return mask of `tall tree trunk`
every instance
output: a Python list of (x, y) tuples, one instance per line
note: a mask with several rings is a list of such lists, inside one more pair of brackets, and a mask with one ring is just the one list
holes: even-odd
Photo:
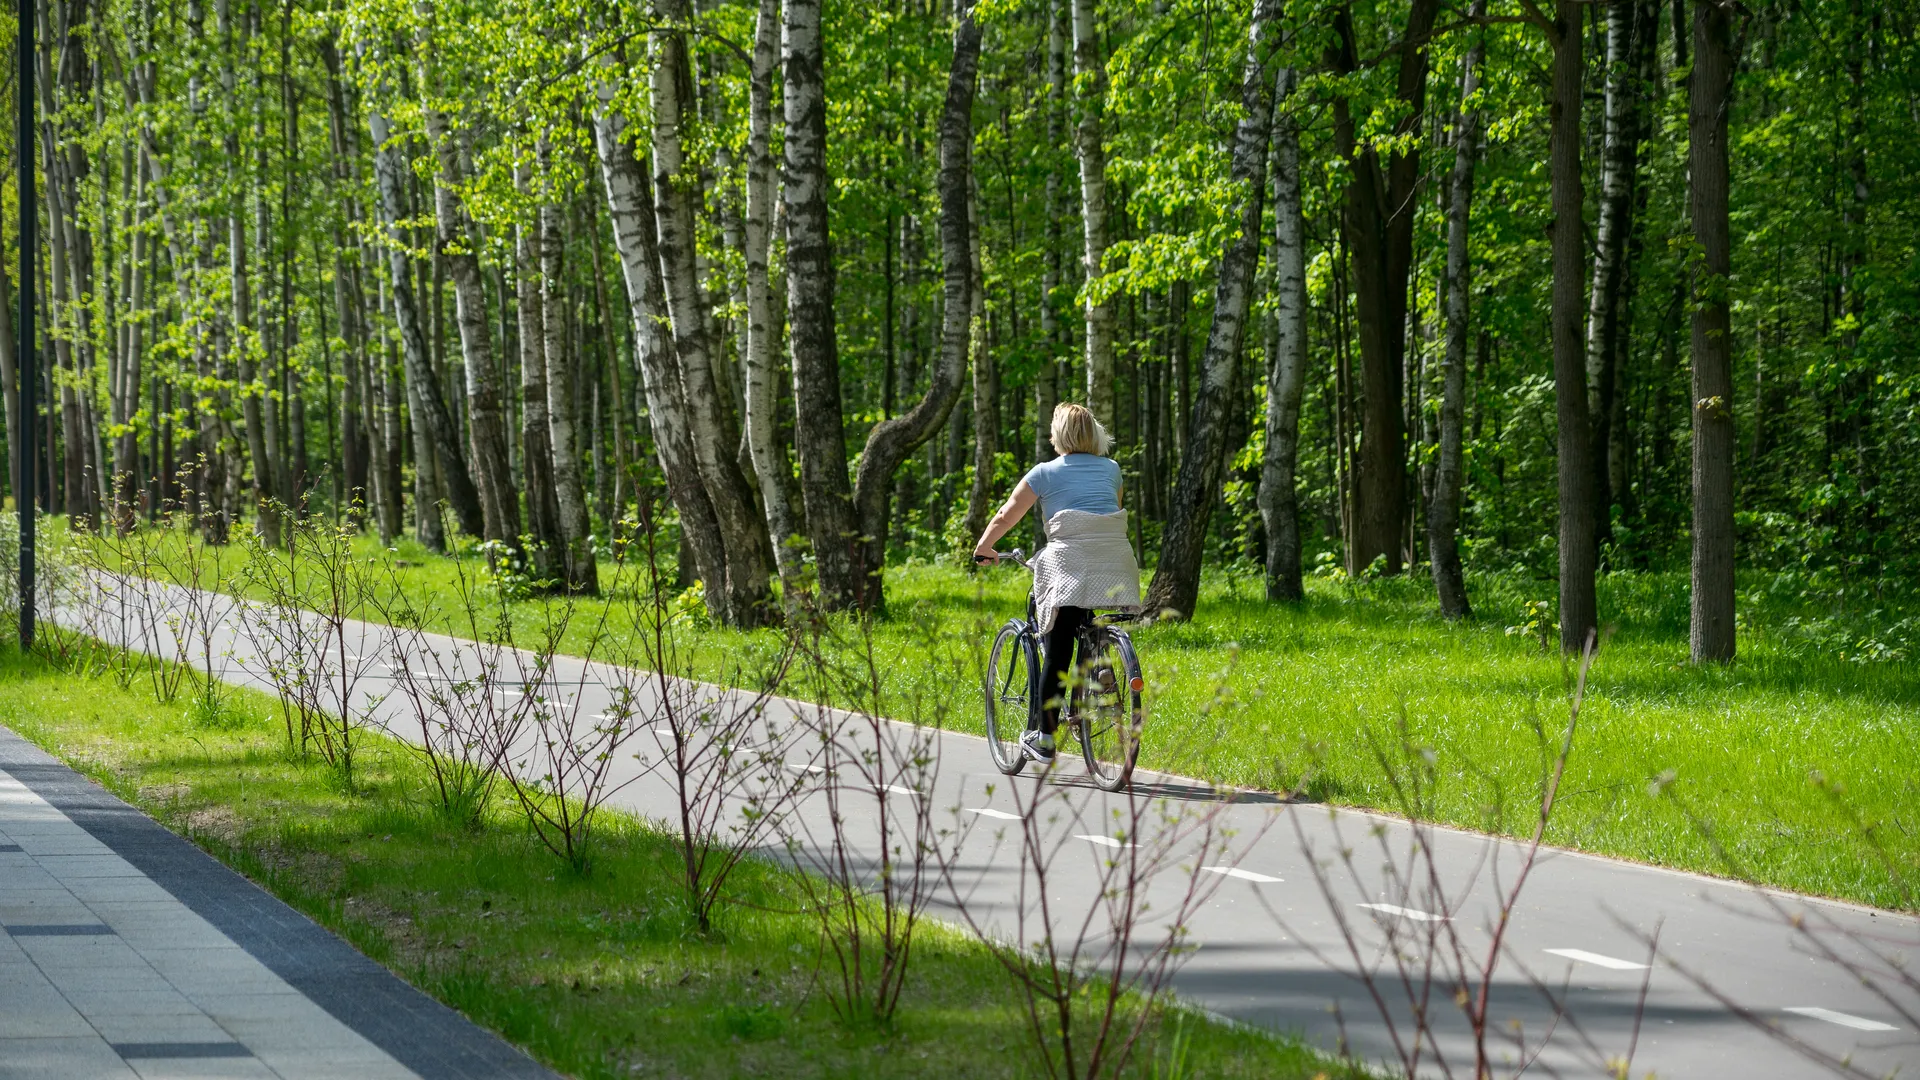
[(785, 0), (784, 74), (785, 184), (782, 193), (786, 219), (788, 300), (795, 400), (795, 441), (799, 454), (806, 517), (823, 606), (835, 610), (859, 606), (861, 585), (853, 554), (859, 542), (848, 481), (834, 307), (834, 268), (828, 223), (826, 142), (827, 128), (820, 0)]
[(1104, 106), (1108, 88), (1107, 72), (1101, 51), (1095, 0), (1070, 0), (1074, 65), (1079, 113), (1074, 136), (1081, 186), (1085, 304), (1085, 365), (1087, 406), (1109, 429), (1116, 423), (1111, 306), (1099, 294), (1107, 243), (1107, 188), (1104, 137)]
[[(517, 495), (513, 486), (502, 402), (496, 379), (476, 231), (456, 189), (464, 183), (466, 172), (458, 140), (439, 108), (423, 100), (422, 115), (440, 166), (433, 185), (438, 246), (454, 284), (456, 317), (465, 371), (469, 436), (474, 478), (482, 510), (482, 537), (488, 540), (516, 546), (520, 531)], [(420, 80), (423, 99), (437, 89), (427, 60), (422, 59)], [(431, 41), (416, 42), (423, 58), (431, 54)]]
[(340, 452), (345, 483), (343, 492), (349, 512), (358, 507), (354, 523), (373, 510), (370, 480), (367, 410), (372, 406), (365, 393), (367, 368), (372, 362), (362, 315), (364, 303), (359, 276), (358, 248), (349, 244), (348, 237), (359, 217), (356, 178), (358, 149), (354, 126), (350, 121), (337, 46), (331, 37), (322, 36), (318, 47), (327, 75), (330, 143), (335, 190), (341, 197), (340, 215), (334, 228), (334, 297), (341, 338), (345, 345), (340, 423)]
[[(1035, 464), (1055, 458), (1050, 436), (1051, 418), (1065, 388), (1060, 371), (1063, 340), (1058, 295), (1062, 285), (1062, 219), (1064, 212), (1059, 154), (1065, 137), (1067, 27), (1068, 17), (1064, 0), (1047, 0), (1047, 89), (1046, 93), (1047, 145), (1045, 193), (1045, 246), (1040, 299), (1041, 334), (1047, 355), (1034, 379), (1035, 422), (1033, 447)], [(1046, 544), (1046, 523), (1035, 518), (1033, 550), (1041, 550)]]
[(408, 169), (399, 146), (390, 140), (388, 119), (376, 110), (369, 110), (369, 126), (374, 145), (374, 171), (388, 258), (393, 310), (400, 335), (409, 393), (417, 389), (419, 411), (413, 414), (413, 424), (424, 429), (430, 444), (442, 460), (438, 471), (461, 531), (471, 536), (484, 536), (484, 518), (476, 489), (464, 462), (462, 442), (456, 423), (446, 404), (428, 355), (426, 339), (410, 280), (408, 249), (399, 224), (405, 217), (402, 183)]
[[(133, 186), (135, 205), (133, 212), (141, 227), (134, 231), (131, 243), (129, 271), (126, 280), (127, 324), (125, 328), (117, 398), (120, 403), (114, 419), (120, 431), (115, 457), (115, 518), (123, 530), (131, 527), (134, 521), (139, 451), (139, 433), (133, 419), (138, 409), (142, 378), (145, 320), (135, 315), (145, 304), (150, 253), (146, 224), (150, 216), (147, 206), (148, 170), (145, 166), (145, 154), (141, 151)], [(157, 423), (157, 417), (149, 417), (149, 425)], [(4, 287), (0, 285), (0, 297), (4, 296)]]
[(1550, 41), (1553, 48), (1550, 155), (1552, 199), (1552, 287), (1550, 315), (1557, 421), (1558, 482), (1559, 612), (1563, 651), (1578, 653), (1597, 626), (1595, 527), (1593, 497), (1592, 446), (1586, 387), (1583, 326), (1585, 265), (1583, 212), (1584, 194), (1581, 170), (1583, 51), (1583, 5), (1576, 0), (1556, 0)]
[(1273, 269), (1275, 284), (1275, 332), (1268, 360), (1266, 414), (1266, 453), (1262, 465), (1258, 500), (1266, 537), (1266, 587), (1268, 600), (1290, 602), (1304, 599), (1296, 485), (1300, 411), (1307, 358), (1308, 301), (1305, 277), (1305, 240), (1298, 120), (1287, 106), (1296, 78), (1294, 71), (1282, 71), (1272, 126), (1272, 178), (1275, 223)]
[(788, 495), (792, 480), (786, 446), (774, 421), (779, 389), (776, 357), (777, 335), (769, 270), (774, 191), (770, 136), (772, 124), (772, 78), (778, 62), (781, 30), (779, 0), (759, 0), (750, 89), (743, 234), (746, 297), (745, 412), (748, 445), (787, 604), (794, 604), (802, 589), (803, 558), (793, 539), (801, 532)]
[(985, 531), (992, 494), (994, 464), (999, 447), (998, 369), (988, 335), (977, 191), (977, 183), (970, 182), (969, 189), (972, 195), (969, 217), (969, 257), (972, 279), (970, 305), (972, 380), (973, 471), (964, 519), (966, 534), (976, 537)]
[[(1360, 144), (1346, 96), (1334, 98), (1335, 149), (1352, 166), (1344, 202), (1359, 334), (1362, 404), (1350, 562), (1362, 570), (1384, 555), (1387, 573), (1400, 572), (1408, 508), (1403, 407), (1406, 311), (1419, 166), (1418, 149), (1393, 149), (1383, 170), (1375, 145)], [(1422, 130), (1428, 66), (1427, 43), (1438, 8), (1437, 0), (1413, 0), (1399, 53), (1395, 96), (1405, 111), (1393, 130), (1396, 136), (1413, 136)], [(1350, 72), (1358, 68), (1350, 8), (1344, 7), (1335, 16), (1338, 44), (1331, 59), (1336, 70)]]
[[(544, 315), (540, 281), (540, 220), (537, 210), (516, 229), (516, 300), (522, 405), (521, 420), (522, 479), (526, 500), (527, 557), (537, 580), (560, 583), (564, 576), (562, 536), (553, 473), (553, 457), (548, 418)], [(530, 188), (530, 169), (520, 169), (515, 179), (523, 194)]]
[(1240, 227), (1227, 246), (1219, 266), (1212, 321), (1202, 361), (1200, 383), (1190, 419), (1189, 451), (1182, 460), (1156, 572), (1145, 599), (1146, 610), (1188, 618), (1195, 612), (1209, 516), (1219, 493), (1228, 439), (1227, 418), (1261, 246), (1262, 205), (1276, 82), (1271, 62), (1278, 44), (1281, 0), (1256, 0), (1251, 21), (1242, 87), (1243, 116), (1237, 128), (1230, 175), (1238, 190)]
[[(265, 65), (257, 60), (250, 65), (253, 73), (254, 153), (251, 199), (254, 217), (254, 264), (252, 272), (258, 284), (253, 303), (252, 343), (242, 349), (242, 359), (254, 359), (255, 366), (249, 390), (257, 399), (265, 466), (255, 454), (256, 502), (261, 488), (283, 509), (278, 513), (261, 513), (270, 539), (277, 539), (278, 521), (267, 522), (295, 505), (291, 492), (296, 471), (286, 450), (280, 408), (283, 402), (282, 376), (287, 360), (285, 323), (273, 334), (270, 329), (273, 291), (272, 208), (269, 196), (271, 171), (265, 112)], [(260, 6), (249, 7), (246, 18), (248, 39), (259, 36), (261, 17)], [(253, 448), (253, 424), (249, 423), (249, 448)]]
[[(0, 265), (0, 386), (4, 392), (6, 429), (13, 447), (19, 447), (20, 417), (19, 376), (12, 308), (14, 300), (9, 274), (4, 265)], [(8, 493), (15, 497), (17, 507), (22, 493), (20, 466), (22, 454), (17, 450), (8, 452), (9, 478)]]
[[(390, 545), (403, 529), (400, 483), (400, 445), (397, 396), (393, 387), (395, 360), (390, 339), (381, 334), (370, 339), (384, 342), (384, 348), (370, 349), (367, 357), (369, 402), (373, 414), (370, 422), (370, 458), (376, 527), (383, 545)], [(384, 283), (376, 285), (379, 301), (378, 310), (386, 310)]]
[[(1472, 101), (1479, 83), (1479, 69), (1485, 54), (1484, 31), (1473, 42), (1462, 62), (1461, 103), (1453, 134), (1455, 157), (1448, 193), (1448, 240), (1445, 287), (1446, 339), (1438, 445), (1427, 525), (1432, 575), (1442, 616), (1454, 620), (1472, 615), (1459, 553), (1458, 534), (1463, 482), (1463, 449), (1465, 398), (1465, 371), (1471, 309), (1471, 266), (1469, 244), (1474, 177), (1479, 151), (1479, 114)], [(1484, 17), (1486, 0), (1473, 0), (1472, 17)]]
[(1612, 492), (1609, 471), (1612, 410), (1617, 389), (1626, 259), (1631, 234), (1638, 161), (1637, 151), (1640, 86), (1638, 64), (1638, 0), (1611, 0), (1607, 8), (1607, 78), (1602, 132), (1601, 189), (1588, 308), (1585, 359), (1589, 415), (1593, 436), (1593, 450), (1596, 545), (1610, 535), (1611, 507), (1618, 493)]
[[(577, 439), (579, 355), (570, 339), (568, 294), (564, 274), (566, 214), (551, 192), (542, 199), (537, 212), (541, 220), (540, 255), (548, 423), (565, 583), (569, 591), (589, 594), (598, 593), (596, 557), (591, 544), (591, 528), (581, 471), (581, 449)], [(543, 135), (538, 155), (541, 172), (552, 175), (549, 144)]]
[(937, 187), (940, 199), (944, 310), (940, 355), (931, 372), (927, 391), (909, 411), (878, 423), (869, 434), (860, 461), (854, 497), (861, 537), (859, 570), (864, 577), (862, 595), (868, 609), (877, 610), (884, 605), (883, 572), (889, 529), (887, 495), (896, 469), (942, 427), (959, 395), (969, 351), (970, 323), (978, 306), (971, 200), (973, 126), (972, 109), (976, 91), (981, 35), (970, 1), (959, 8), (953, 32), (953, 57), (939, 129), (939, 168)]
[(1731, 661), (1735, 654), (1735, 537), (1733, 491), (1734, 426), (1729, 292), (1730, 256), (1728, 119), (1734, 70), (1730, 11), (1713, 0), (1696, 0), (1693, 21), (1694, 62), (1689, 89), (1689, 134), (1690, 208), (1698, 257), (1692, 284), (1692, 460), (1691, 657), (1694, 663)]
[(728, 604), (731, 593), (726, 584), (728, 564), (719, 524), (700, 476), (675, 358), (673, 336), (667, 326), (667, 303), (661, 275), (656, 222), (647, 171), (633, 153), (622, 117), (611, 109), (612, 87), (602, 84), (594, 118), (595, 137), (615, 240), (628, 294), (643, 387), (656, 450), (671, 500), (679, 513), (684, 546), (691, 549), (709, 612), (722, 623), (733, 625), (735, 617)]
[[(654, 189), (660, 258), (677, 358), (700, 474), (720, 528), (727, 559), (728, 609), (741, 625), (760, 625), (775, 614), (770, 588), (773, 557), (765, 522), (752, 490), (737, 464), (738, 434), (731, 420), (732, 403), (717, 378), (696, 260), (695, 205), (700, 195), (699, 177), (682, 150), (692, 112), (692, 78), (684, 33), (668, 30), (654, 34), (654, 62), (651, 74)], [(687, 0), (661, 0), (659, 10), (669, 19), (683, 21), (692, 18)]]

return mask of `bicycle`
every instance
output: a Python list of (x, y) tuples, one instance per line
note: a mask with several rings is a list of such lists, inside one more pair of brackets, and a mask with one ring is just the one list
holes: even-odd
[[(1072, 726), (1090, 777), (1102, 790), (1121, 791), (1127, 784), (1139, 753), (1144, 681), (1136, 652), (1128, 632), (1111, 624), (1132, 620), (1133, 615), (1113, 614), (1096, 619), (1076, 638), (1079, 663), (1069, 679), (1070, 690), (1060, 716), (1060, 727)], [(1010, 618), (994, 639), (984, 677), (985, 718), (990, 754), (997, 769), (1009, 776), (1022, 772), (1027, 760), (1019, 744), (1020, 735), (1036, 722), (1039, 708), (1042, 645), (1037, 625), (1036, 603), (1030, 593), (1025, 618)], [(1000, 557), (1032, 570), (1023, 550), (1015, 549)], [(1018, 717), (1017, 724), (1007, 724), (1009, 737), (1002, 737), (1002, 722)]]

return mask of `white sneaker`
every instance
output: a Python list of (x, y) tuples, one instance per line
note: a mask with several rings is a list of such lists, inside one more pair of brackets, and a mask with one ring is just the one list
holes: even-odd
[(1054, 740), (1051, 735), (1035, 730), (1029, 730), (1021, 736), (1020, 745), (1025, 756), (1042, 764), (1051, 764), (1055, 757)]

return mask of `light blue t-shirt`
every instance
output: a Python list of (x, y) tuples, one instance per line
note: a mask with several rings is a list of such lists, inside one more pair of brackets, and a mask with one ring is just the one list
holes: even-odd
[(1095, 454), (1073, 453), (1038, 464), (1023, 479), (1039, 498), (1042, 522), (1049, 520), (1060, 511), (1069, 509), (1098, 514), (1111, 514), (1120, 511), (1119, 496), (1122, 484), (1121, 469), (1113, 459)]

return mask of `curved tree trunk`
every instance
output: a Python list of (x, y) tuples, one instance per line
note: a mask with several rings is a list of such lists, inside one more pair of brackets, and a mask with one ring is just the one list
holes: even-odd
[(953, 57), (939, 130), (940, 161), (937, 187), (940, 199), (944, 310), (939, 359), (932, 371), (927, 392), (911, 410), (877, 424), (869, 434), (861, 457), (854, 498), (861, 535), (859, 571), (864, 575), (863, 597), (869, 610), (884, 606), (883, 573), (888, 532), (887, 495), (895, 470), (921, 445), (941, 429), (958, 398), (968, 356), (972, 315), (976, 305), (971, 217), (972, 108), (976, 90), (981, 33), (969, 2), (959, 12), (953, 35)]
[(861, 586), (853, 553), (859, 542), (848, 481), (834, 309), (834, 269), (828, 225), (826, 146), (827, 128), (820, 0), (785, 0), (784, 76), (785, 184), (782, 194), (786, 218), (788, 299), (795, 399), (795, 441), (799, 452), (805, 512), (823, 606), (836, 610), (859, 606)]
[[(538, 212), (541, 220), (540, 254), (548, 424), (553, 460), (553, 475), (562, 548), (562, 567), (569, 592), (597, 593), (597, 565), (591, 543), (591, 529), (581, 472), (581, 454), (576, 438), (574, 405), (577, 357), (570, 354), (566, 331), (566, 295), (564, 287), (565, 221), (561, 206), (549, 198), (541, 202)], [(547, 142), (542, 138), (539, 156), (543, 172), (549, 169)]]
[(410, 392), (417, 388), (419, 403), (412, 422), (423, 429), (440, 460), (438, 470), (461, 531), (473, 536), (484, 534), (484, 519), (476, 490), (464, 462), (462, 441), (453, 418), (446, 405), (428, 357), (426, 341), (409, 278), (408, 253), (398, 222), (405, 218), (401, 179), (407, 168), (399, 148), (389, 141), (389, 125), (386, 116), (371, 110), (368, 124), (374, 144), (374, 168), (383, 228), (386, 234), (393, 308), (400, 333), (406, 377)]
[(1079, 115), (1074, 134), (1081, 181), (1085, 307), (1085, 365), (1087, 406), (1103, 424), (1111, 428), (1116, 421), (1111, 307), (1104, 298), (1096, 299), (1107, 245), (1106, 160), (1104, 150), (1104, 104), (1109, 82), (1100, 46), (1095, 0), (1071, 0), (1071, 20)]
[(1694, 269), (1692, 316), (1693, 535), (1691, 565), (1690, 651), (1694, 663), (1731, 661), (1735, 654), (1735, 537), (1733, 476), (1734, 430), (1729, 296), (1730, 258), (1728, 117), (1734, 68), (1730, 11), (1715, 0), (1695, 0), (1693, 27), (1694, 64), (1690, 81), (1689, 133), (1690, 209), (1700, 264)]
[[(1479, 151), (1479, 113), (1471, 107), (1485, 51), (1484, 34), (1472, 43), (1462, 63), (1461, 106), (1454, 130), (1455, 157), (1448, 195), (1448, 242), (1446, 268), (1446, 342), (1438, 452), (1427, 524), (1432, 572), (1441, 614), (1448, 619), (1466, 618), (1472, 614), (1459, 554), (1458, 533), (1463, 477), (1463, 438), (1466, 358), (1470, 315), (1471, 266), (1468, 247), (1475, 168)], [(1476, 17), (1484, 14), (1486, 0), (1475, 0), (1471, 11)]]
[(709, 611), (721, 622), (733, 626), (735, 617), (728, 605), (727, 562), (721, 531), (700, 476), (673, 353), (674, 341), (667, 327), (665, 288), (661, 280), (656, 223), (646, 170), (628, 145), (624, 121), (607, 105), (612, 91), (603, 88), (593, 122), (614, 235), (629, 298), (636, 347), (655, 445), (668, 490), (678, 512), (687, 548), (691, 548)]
[[(651, 75), (654, 190), (659, 252), (679, 371), (700, 475), (720, 527), (727, 558), (728, 608), (740, 625), (758, 625), (770, 620), (775, 612), (770, 587), (773, 557), (764, 520), (737, 459), (738, 435), (731, 421), (730, 404), (717, 381), (696, 259), (695, 204), (699, 197), (699, 181), (684, 157), (682, 126), (687, 122), (692, 80), (684, 33), (668, 30), (654, 34), (654, 62)], [(685, 0), (662, 0), (659, 9), (668, 19), (684, 21), (692, 16)]]
[(1299, 419), (1307, 356), (1307, 326), (1308, 304), (1305, 276), (1305, 246), (1298, 120), (1283, 106), (1295, 86), (1295, 72), (1282, 71), (1273, 123), (1272, 174), (1275, 226), (1273, 254), (1275, 287), (1275, 336), (1268, 360), (1266, 442), (1258, 499), (1267, 541), (1266, 564), (1267, 597), (1275, 602), (1303, 600), (1296, 480), (1299, 440)]
[[(435, 148), (439, 169), (433, 185), (438, 244), (454, 284), (456, 316), (465, 370), (469, 435), (475, 478), (482, 510), (484, 539), (517, 545), (520, 529), (517, 497), (513, 487), (503, 405), (496, 379), (475, 228), (455, 188), (464, 182), (465, 170), (460, 147), (443, 114), (434, 106), (423, 104), (422, 112), (429, 139)], [(423, 62), (423, 95), (433, 85)], [(422, 41), (423, 54), (431, 47)]]
[(1582, 211), (1584, 196), (1581, 168), (1583, 51), (1583, 5), (1576, 0), (1556, 0), (1554, 11), (1550, 155), (1553, 221), (1550, 332), (1553, 356), (1557, 423), (1558, 481), (1559, 612), (1562, 650), (1577, 654), (1598, 625), (1595, 586), (1596, 559), (1592, 487), (1591, 436), (1586, 387), (1583, 325), (1585, 261)]
[(792, 475), (785, 445), (779, 438), (774, 412), (779, 392), (774, 352), (777, 344), (769, 270), (773, 192), (773, 165), (770, 146), (773, 72), (778, 63), (780, 31), (779, 0), (760, 0), (751, 73), (743, 233), (746, 302), (745, 411), (748, 446), (787, 603), (791, 605), (801, 593), (802, 558), (793, 538), (801, 531), (788, 498)]
[(1240, 226), (1223, 255), (1218, 272), (1212, 321), (1202, 361), (1200, 384), (1189, 421), (1188, 452), (1181, 462), (1157, 570), (1144, 600), (1147, 611), (1190, 618), (1196, 606), (1208, 521), (1218, 495), (1228, 438), (1227, 411), (1231, 402), (1233, 374), (1242, 344), (1260, 251), (1266, 164), (1276, 81), (1270, 63), (1278, 43), (1281, 0), (1256, 0), (1250, 27), (1242, 93), (1244, 115), (1237, 128), (1230, 174), (1238, 191)]

